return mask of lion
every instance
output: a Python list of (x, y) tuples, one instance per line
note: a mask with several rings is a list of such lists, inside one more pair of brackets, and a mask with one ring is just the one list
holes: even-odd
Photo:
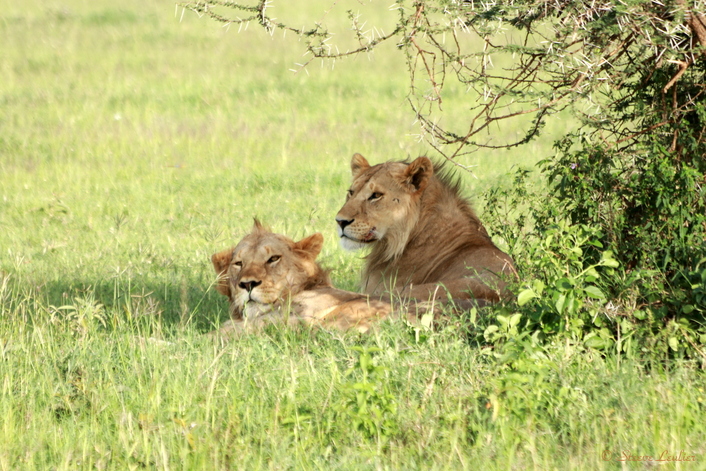
[(361, 154), (355, 154), (351, 160), (352, 180), (345, 202), (336, 217), (338, 235), (343, 249), (354, 250), (370, 246), (372, 251), (366, 257), (361, 280), (361, 292), (374, 295), (390, 291), (400, 295), (424, 301), (434, 299), (474, 300), (480, 303), (496, 302), (509, 295), (506, 279), (516, 276), (513, 260), (494, 244), (467, 200), (461, 194), (459, 181), (441, 164), (433, 164), (429, 158), (422, 156), (411, 162), (393, 161), (371, 166)]
[(268, 324), (280, 322), (290, 325), (302, 324), (345, 331), (351, 329), (361, 332), (367, 332), (375, 322), (389, 317), (403, 315), (413, 322), (418, 317), (406, 311), (395, 311), (391, 303), (381, 299), (334, 288), (327, 272), (318, 265), (316, 259), (323, 246), (323, 237), (319, 232), (296, 242), (283, 235), (272, 233), (256, 220), (253, 229), (233, 248), (213, 254), (212, 261), (215, 271), (219, 275), (216, 290), (230, 299), (231, 320), (222, 326), (218, 333), (228, 335), (256, 331)]

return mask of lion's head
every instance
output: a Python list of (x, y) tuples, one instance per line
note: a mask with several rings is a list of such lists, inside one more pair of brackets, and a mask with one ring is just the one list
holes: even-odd
[(419, 217), (419, 200), (434, 172), (433, 163), (426, 157), (420, 157), (410, 163), (400, 162), (389, 162), (371, 166), (361, 154), (355, 154), (351, 163), (353, 180), (346, 198), (346, 202), (336, 216), (341, 245), (347, 250), (354, 250), (379, 241), (386, 242), (386, 258), (390, 259), (400, 254), (408, 240), (410, 233), (416, 224)]
[(229, 297), (233, 317), (252, 316), (267, 312), (275, 305), (304, 290), (322, 286), (331, 286), (328, 275), (315, 261), (323, 246), (323, 237), (319, 232), (296, 242), (283, 235), (271, 233), (256, 220), (252, 231), (240, 241), (235, 248), (217, 253), (212, 256), (213, 267), (220, 276), (216, 287), (219, 292)]

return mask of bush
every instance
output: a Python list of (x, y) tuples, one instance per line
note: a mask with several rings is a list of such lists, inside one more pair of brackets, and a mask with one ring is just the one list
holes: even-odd
[(486, 195), (485, 220), (509, 246), (520, 273), (521, 284), (517, 290), (517, 306), (508, 306), (497, 312), (483, 333), (483, 340), (492, 344), (502, 344), (524, 335), (538, 342), (556, 336), (586, 348), (636, 355), (672, 355), (676, 353), (702, 356), (706, 335), (704, 326), (706, 275), (706, 217), (703, 181), (705, 175), (692, 165), (683, 165), (677, 170), (669, 162), (669, 156), (656, 151), (640, 158), (617, 158), (599, 147), (570, 152), (562, 141), (556, 161), (540, 163), (551, 196), (542, 192), (531, 171), (524, 169), (516, 171), (510, 188), (494, 187)]

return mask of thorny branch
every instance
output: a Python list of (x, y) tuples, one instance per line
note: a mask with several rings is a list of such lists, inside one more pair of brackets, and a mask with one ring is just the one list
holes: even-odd
[[(259, 0), (250, 4), (225, 1), (199, 1), (178, 3), (184, 8), (226, 24), (258, 23), (269, 32), (280, 30), (291, 32), (306, 40), (306, 50), (315, 58), (336, 59), (371, 51), (384, 43), (393, 42), (406, 56), (410, 79), (408, 100), (429, 144), (449, 159), (484, 148), (495, 149), (523, 145), (538, 136), (548, 117), (571, 106), (590, 134), (611, 146), (629, 147), (647, 132), (674, 128), (694, 107), (706, 90), (706, 21), (704, 0), (627, 0), (619, 2), (604, 0), (543, 0), (510, 2), (457, 0), (422, 0), (400, 1), (389, 9), (398, 15), (395, 28), (388, 34), (376, 35), (362, 29), (356, 16), (350, 14), (351, 28), (357, 47), (341, 51), (328, 44), (333, 37), (322, 21), (307, 29), (292, 27), (269, 16), (268, 9), (274, 0)], [(465, 123), (446, 122), (440, 106), (447, 86), (453, 82), (467, 89), (468, 117)], [(664, 104), (636, 111), (630, 121), (612, 119), (611, 110), (620, 109), (623, 114), (637, 93), (649, 93), (652, 81), (661, 76), (667, 77), (656, 91), (655, 103)], [(514, 139), (503, 134), (495, 124), (514, 120), (525, 129), (523, 135)], [(234, 11), (234, 16), (221, 15), (222, 10)]]

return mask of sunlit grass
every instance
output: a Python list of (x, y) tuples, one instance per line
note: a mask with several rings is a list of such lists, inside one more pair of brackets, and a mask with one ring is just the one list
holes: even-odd
[[(226, 300), (214, 292), (210, 255), (233, 244), (251, 228), (253, 216), (296, 239), (320, 230), (327, 239), (321, 258), (338, 286), (355, 290), (361, 255), (344, 253), (337, 247), (333, 219), (349, 182), (349, 156), (360, 151), (373, 162), (430, 153), (414, 136), (418, 131), (407, 106), (405, 65), (393, 49), (324, 67), (314, 64), (296, 74), (289, 71), (302, 61), (300, 44), (270, 37), (257, 29), (239, 33), (175, 10), (172, 3), (73, 1), (62, 2), (16, 2), (3, 6), (0, 35), (0, 282), (0, 469), (489, 469), (616, 469), (618, 463), (601, 461), (604, 450), (642, 454), (684, 450), (704, 460), (704, 379), (691, 364), (639, 365), (623, 359), (586, 355), (565, 345), (550, 346), (536, 360), (540, 374), (523, 376), (498, 366), (491, 352), (480, 352), (454, 327), (418, 339), (407, 325), (391, 324), (368, 336), (276, 329), (220, 346), (201, 336), (227, 318)], [(370, 437), (352, 427), (340, 410), (347, 386), (359, 383), (356, 345), (380, 348), (373, 358), (385, 370), (375, 388), (394, 391), (396, 429), (384, 437)], [(517, 163), (528, 165), (552, 151), (550, 138), (515, 151), (474, 154), (461, 163), (474, 166), (474, 176), (462, 175), (472, 199)], [(310, 2), (307, 7), (322, 12), (326, 3)]]

